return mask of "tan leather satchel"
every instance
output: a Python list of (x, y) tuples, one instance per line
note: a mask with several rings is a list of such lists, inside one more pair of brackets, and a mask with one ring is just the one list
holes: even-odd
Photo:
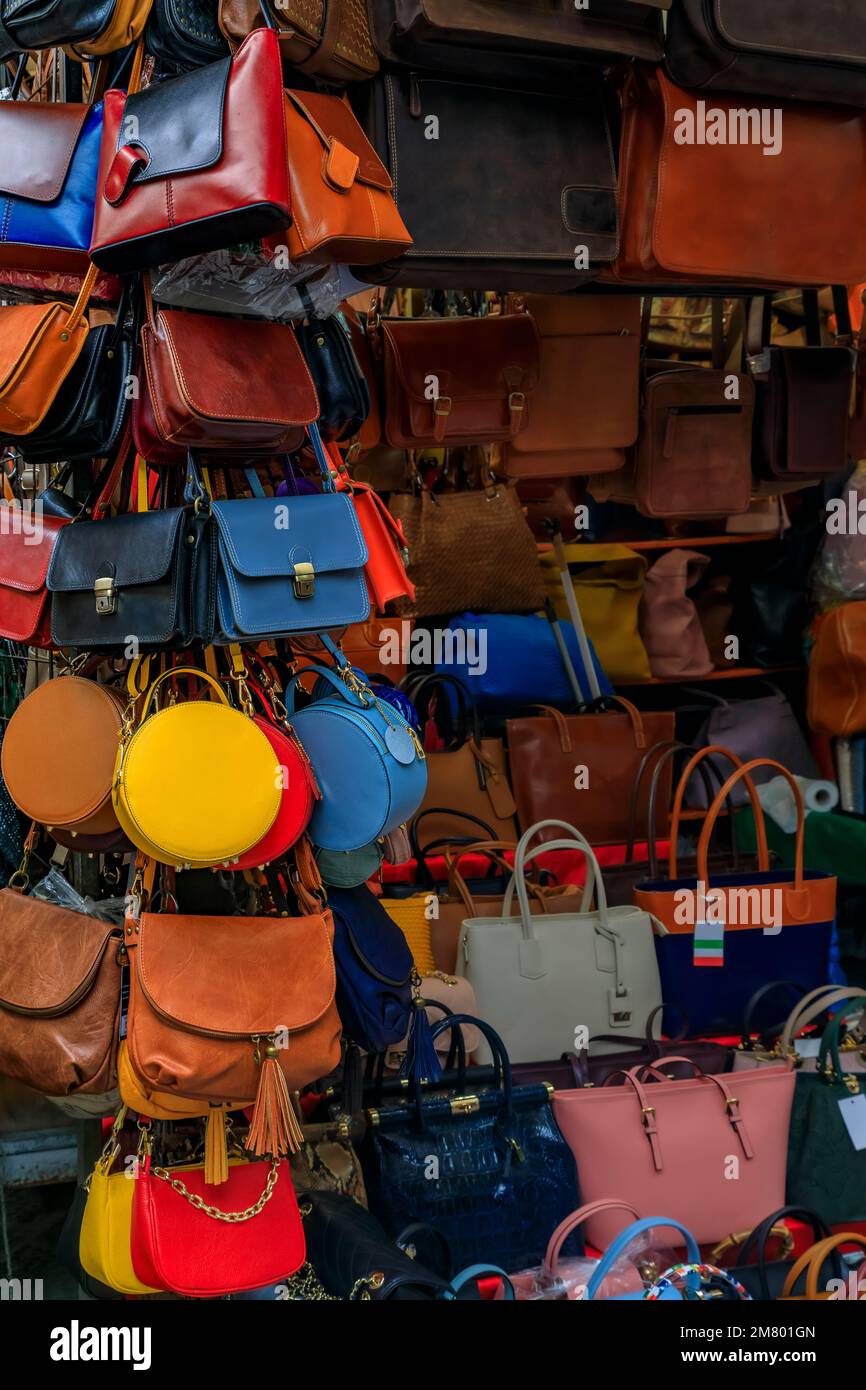
[(119, 928), (106, 921), (24, 896), (11, 888), (0, 890), (0, 1074), (10, 1076), (49, 1096), (106, 1093), (116, 1084), (116, 1060), (120, 1003)]
[[(366, 0), (270, 0), (268, 7), (277, 30), (283, 54), (289, 63), (310, 76), (337, 83), (370, 78), (378, 72), (380, 63), (371, 39)], [(218, 16), (220, 28), (232, 49), (236, 49), (250, 31), (264, 23), (258, 0), (220, 0)]]

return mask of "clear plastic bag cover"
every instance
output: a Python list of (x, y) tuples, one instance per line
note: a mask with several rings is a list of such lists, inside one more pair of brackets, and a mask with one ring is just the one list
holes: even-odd
[(287, 260), (285, 246), (265, 246), (257, 242), (220, 250), (162, 266), (152, 273), (152, 293), (157, 302), (228, 315), (249, 315), (276, 321), (287, 321), (309, 317), (327, 318), (337, 310), (344, 296), (340, 266), (327, 266), (315, 279), (309, 279), (309, 268), (299, 268)]
[(113, 923), (122, 924), (126, 915), (127, 901), (125, 897), (119, 897), (96, 901), (81, 896), (57, 869), (52, 868), (34, 888), (30, 896), (76, 912), (94, 916)]
[(822, 610), (843, 602), (866, 599), (866, 459), (857, 465), (843, 489), (840, 499), (829, 504), (826, 516), (827, 533), (815, 562), (812, 577), (813, 599)]

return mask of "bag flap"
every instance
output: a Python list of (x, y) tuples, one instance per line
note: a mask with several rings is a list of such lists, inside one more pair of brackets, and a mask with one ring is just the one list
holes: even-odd
[(410, 978), (415, 963), (406, 936), (364, 884), (357, 888), (329, 890), (329, 901), (334, 914), (336, 932), (342, 930), (353, 952), (366, 971), (383, 983), (396, 987), (405, 986)]
[(141, 919), (136, 964), (137, 977), (149, 1002), (171, 1023), (215, 1034), (237, 1034), (241, 1038), (282, 1028), (294, 1031), (310, 1026), (324, 1014), (334, 999), (336, 980), (332, 948), (333, 925), (328, 913), (297, 918), (243, 918), (144, 914)]
[[(33, 593), (43, 590), (53, 550), (60, 530), (68, 524), (66, 519), (43, 514), (40, 519), (23, 511), (21, 527), (17, 528), (8, 523), (8, 535), (5, 526), (0, 525), (0, 586)], [(0, 505), (12, 514), (16, 509), (9, 503)], [(38, 543), (33, 543), (38, 534)]]
[[(291, 578), (296, 562), (311, 561), (317, 574), (358, 569), (367, 561), (367, 549), (351, 498), (343, 494), (324, 494), (295, 497), (259, 498), (213, 502), (213, 510), (222, 549), (235, 571), (249, 578)], [(287, 589), (287, 603), (291, 592)]]
[(286, 98), (291, 105), (312, 126), (328, 155), (323, 159), (322, 170), (324, 179), (340, 189), (348, 190), (356, 180), (390, 193), (393, 186), (391, 177), (374, 150), (348, 104), (340, 97), (320, 93), (286, 90)]
[(119, 928), (107, 922), (35, 899), (25, 897), (9, 888), (0, 891), (0, 1005), (23, 1011), (39, 1010), (47, 1017), (60, 1015), (72, 1008), (87, 990), (97, 972), (107, 945)]
[(184, 519), (184, 509), (176, 508), (165, 511), (123, 515), (99, 521), (77, 522), (66, 527), (54, 551), (48, 573), (48, 589), (53, 592), (72, 592), (92, 589), (97, 578), (113, 574), (119, 587), (147, 584), (162, 579), (170, 570), (177, 545), (179, 529)]
[[(232, 62), (230, 57), (156, 84), (128, 97), (125, 103), (117, 139), (117, 151), (127, 145), (145, 151), (148, 157), (146, 165), (135, 168), (131, 175), (123, 174), (125, 186), (208, 168), (217, 163), (222, 156), (225, 103)], [(110, 184), (116, 165), (112, 164), (106, 179), (106, 195), (115, 200)]]
[(540, 349), (538, 333), (532, 318), (524, 313), (492, 318), (382, 320), (385, 342), (404, 392), (416, 403), (430, 402), (429, 383), (431, 375), (437, 378), (439, 397), (450, 396), (459, 400), (500, 400), (512, 391), (532, 392), (538, 381)]
[(33, 350), (39, 339), (48, 329), (52, 320), (63, 311), (61, 306), (55, 303), (42, 304), (16, 304), (5, 306), (0, 317), (0, 394), (9, 387), (24, 358)]
[[(772, 5), (757, 5), (751, 0), (714, 0), (714, 18), (720, 37), (734, 50), (766, 53), (771, 58), (799, 58), (861, 66), (866, 64), (866, 9), (860, 4), (838, 4), (820, 5), (802, 0), (773, 0)], [(796, 83), (792, 83), (792, 94), (796, 95)]]
[(560, 295), (520, 294), (513, 293), (508, 296), (507, 313), (528, 312), (534, 320), (541, 337), (579, 337), (595, 335), (640, 335), (640, 298), (633, 297), (581, 295), (577, 296)]
[(63, 188), (76, 147), (86, 120), (93, 108), (79, 104), (38, 102), (0, 101), (0, 193), (39, 202), (51, 202), (58, 198)]

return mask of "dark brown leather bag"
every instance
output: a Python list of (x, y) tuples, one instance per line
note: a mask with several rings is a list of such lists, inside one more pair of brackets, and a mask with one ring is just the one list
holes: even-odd
[(115, 1086), (120, 1004), (119, 927), (107, 922), (4, 889), (0, 891), (0, 1071), (49, 1096), (100, 1094)]
[[(311, 77), (334, 83), (369, 79), (379, 70), (379, 60), (371, 40), (366, 0), (268, 0), (268, 9), (278, 33), (282, 53), (288, 62)], [(219, 26), (231, 49), (236, 49), (250, 31), (265, 23), (258, 0), (219, 0)]]
[(866, 14), (859, 3), (812, 4), (797, 0), (775, 0), (759, 6), (749, 0), (678, 0), (668, 19), (666, 47), (667, 65), (674, 80), (683, 86), (712, 94), (719, 88), (726, 92), (748, 92), (759, 96), (866, 106)]
[[(522, 716), (506, 721), (512, 781), (521, 831), (547, 819), (559, 819), (579, 827), (592, 845), (625, 842), (629, 832), (629, 805), (631, 790), (646, 749), (656, 743), (673, 739), (675, 718), (673, 712), (640, 712), (628, 701), (617, 697), (615, 702), (622, 710), (567, 716), (549, 706), (539, 706), (540, 716)], [(659, 792), (655, 824), (659, 836), (666, 832), (672, 773), (668, 765)], [(648, 808), (648, 788), (640, 792), (637, 815), (645, 818)], [(588, 786), (576, 788), (577, 770), (582, 765), (588, 769)], [(556, 832), (541, 831), (538, 839), (556, 839)]]

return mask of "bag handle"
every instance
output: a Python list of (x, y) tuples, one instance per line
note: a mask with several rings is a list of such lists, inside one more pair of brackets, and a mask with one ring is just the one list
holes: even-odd
[(788, 1017), (782, 1034), (781, 1047), (783, 1055), (787, 1055), (791, 1049), (794, 1036), (822, 1015), (832, 1005), (847, 1002), (855, 998), (866, 998), (866, 990), (853, 986), (840, 986), (829, 984), (815, 988), (801, 1000)]
[[(742, 759), (730, 749), (718, 744), (710, 744), (696, 753), (683, 770), (676, 792), (671, 817), (670, 830), (669, 877), (672, 881), (678, 878), (677, 859), (677, 845), (680, 832), (680, 823), (687, 786), (694, 771), (702, 762), (713, 756), (725, 757), (737, 770), (743, 767)], [(751, 802), (755, 820), (759, 870), (766, 873), (769, 869), (769, 851), (763, 814), (757, 792), (751, 777), (747, 775), (744, 779)], [(729, 786), (724, 784), (724, 799), (729, 795)]]
[(756, 758), (745, 764), (741, 764), (722, 786), (705, 818), (698, 846), (698, 877), (705, 885), (709, 884), (707, 865), (709, 842), (713, 827), (730, 793), (739, 782), (744, 780), (748, 788), (757, 827), (760, 822), (764, 855), (768, 867), (768, 851), (763, 809), (749, 773), (760, 767), (772, 768), (786, 779), (793, 793), (797, 814), (796, 848), (795, 855), (795, 892), (805, 895), (804, 916), (808, 909), (810, 895), (804, 884), (803, 873), (805, 814), (802, 793), (798, 783), (788, 769), (776, 760)]
[[(490, 841), (496, 841), (496, 833), (493, 827), (476, 816), (448, 808), (428, 807), (418, 813), (409, 824), (409, 837), (412, 851), (417, 863), (416, 881), (431, 891), (436, 891), (437, 885), (426, 863), (426, 856), (432, 848), (439, 845), (440, 841), (435, 841), (423, 848), (420, 843), (419, 834), (420, 825), (427, 816), (448, 814), (452, 818), (470, 822), (474, 825), (480, 827)], [(449, 838), (448, 845), (474, 843), (471, 836), (461, 840)]]
[(452, 1279), (450, 1289), (443, 1293), (442, 1298), (447, 1301), (455, 1300), (463, 1288), (470, 1283), (476, 1283), (481, 1280), (495, 1277), (501, 1280), (504, 1301), (515, 1301), (516, 1296), (513, 1284), (505, 1271), (495, 1265), (476, 1264), (466, 1268)]
[[(650, 878), (655, 880), (659, 875), (659, 864), (655, 840), (656, 807), (662, 774), (669, 761), (673, 761), (682, 751), (693, 757), (695, 751), (691, 746), (675, 742), (672, 747), (661, 755), (652, 773), (648, 803), (647, 837)], [(699, 763), (696, 770), (703, 782), (708, 805), (713, 797), (711, 776), (715, 778), (719, 787), (724, 780), (723, 775), (714, 759), (709, 757)], [(733, 860), (735, 871), (739, 866), (739, 852), (732, 817), (729, 826)], [(729, 814), (734, 810), (730, 801), (728, 807)]]
[(852, 1008), (843, 1008), (837, 1011), (825, 1027), (820, 1043), (818, 1063), (818, 1072), (836, 1080), (843, 1081), (846, 1074), (839, 1055), (839, 1042), (842, 1025), (853, 1012), (860, 1018), (864, 1009), (855, 1004)]
[[(766, 984), (753, 993), (747, 1002), (744, 1012), (741, 1034), (741, 1042), (743, 1051), (750, 1051), (753, 1016), (761, 1001), (773, 994), (784, 991), (796, 993), (799, 1003), (802, 1003), (803, 986), (794, 980), (776, 980)], [(782, 1036), (785, 1026), (785, 1021), (768, 1029), (763, 1030), (762, 1037), (767, 1036), (773, 1037), (777, 1040)]]
[[(513, 1115), (513, 1083), (510, 1059), (502, 1038), (487, 1022), (469, 1014), (454, 1013), (447, 1016), (431, 1026), (430, 1039), (432, 1045), (441, 1034), (457, 1029), (462, 1031), (462, 1025), (468, 1024), (477, 1028), (487, 1041), (494, 1059), (495, 1074), (501, 1081), (506, 1122), (510, 1123)], [(414, 1079), (411, 1084), (416, 1118), (420, 1128), (424, 1129), (422, 1088), (419, 1079)]]
[[(441, 675), (434, 673), (400, 684), (416, 707), (423, 698), (428, 688), (433, 689), (437, 686), (446, 687), (455, 691), (457, 698), (457, 726), (454, 736), (453, 749), (460, 748), (471, 736), (480, 747), (482, 734), (480, 716), (476, 702), (465, 684), (457, 678), (446, 674)], [(472, 735), (467, 734), (466, 725), (469, 719), (472, 724)]]
[(620, 1233), (606, 1250), (590, 1279), (587, 1288), (587, 1300), (591, 1302), (606, 1277), (611, 1273), (617, 1262), (637, 1236), (656, 1227), (661, 1227), (676, 1231), (683, 1236), (689, 1263), (699, 1264), (701, 1258), (700, 1250), (692, 1234), (685, 1226), (675, 1219), (663, 1216), (653, 1216), (640, 1219)]
[[(444, 856), (448, 872), (448, 884), (449, 898), (456, 893), (461, 899), (470, 917), (481, 916), (469, 887), (459, 870), (459, 863), (463, 857), (472, 854), (482, 854), (504, 870), (504, 877), (512, 875), (512, 867), (504, 857), (503, 852), (514, 851), (516, 847), (514, 842), (494, 841), (476, 842), (462, 846), (446, 845)], [(546, 911), (544, 892), (538, 883), (530, 883), (527, 889)], [(592, 898), (585, 887), (581, 911), (590, 911)]]
[(176, 666), (170, 667), (155, 678), (150, 685), (144, 697), (139, 723), (144, 722), (152, 702), (159, 688), (165, 681), (181, 675), (192, 675), (207, 684), (216, 693), (218, 701), (227, 707), (231, 707), (228, 697), (220, 682), (213, 677), (208, 672), (192, 666)]
[[(511, 916), (513, 895), (516, 886), (521, 915), (524, 943), (534, 943), (537, 951), (525, 880), (525, 865), (538, 855), (554, 849), (577, 849), (584, 854), (586, 865), (586, 891), (595, 894), (602, 929), (609, 933), (607, 899), (600, 867), (589, 841), (570, 823), (554, 818), (536, 823), (523, 834), (516, 848), (513, 873), (505, 892), (503, 904), (503, 917)], [(529, 850), (529, 845), (538, 832), (548, 828), (565, 830), (570, 838), (545, 842)]]
[(365, 689), (358, 681), (359, 690), (355, 690), (331, 668), (316, 664), (310, 664), (291, 676), (284, 689), (283, 698), (290, 717), (296, 713), (296, 691), (298, 684), (303, 677), (313, 674), (325, 680), (346, 703), (360, 709), (368, 709), (374, 702), (374, 697), (365, 698), (361, 692)]
[[(641, 1123), (650, 1147), (653, 1165), (656, 1172), (664, 1171), (664, 1162), (659, 1131), (656, 1122), (656, 1108), (650, 1103), (650, 1096), (639, 1078), (645, 1068), (635, 1067), (627, 1071), (612, 1072), (604, 1081), (603, 1087), (610, 1087), (620, 1076), (625, 1084), (631, 1087), (640, 1106)], [(754, 1157), (754, 1152), (744, 1119), (740, 1112), (738, 1098), (732, 1094), (724, 1078), (716, 1075), (702, 1073), (694, 1080), (715, 1086), (723, 1099), (726, 1117), (747, 1160)], [(692, 1059), (672, 1058), (662, 1058), (657, 1065), (672, 1061), (688, 1061)], [(663, 1081), (668, 1083), (668, 1078), (664, 1076)]]
[(807, 1209), (792, 1204), (779, 1209), (753, 1229), (739, 1248), (734, 1268), (741, 1268), (750, 1264), (752, 1255), (757, 1254), (756, 1263), (760, 1288), (760, 1298), (765, 1301), (772, 1301), (767, 1276), (767, 1247), (776, 1227), (789, 1218), (805, 1223), (811, 1230), (816, 1243), (831, 1236), (830, 1228), (819, 1215)]
[(838, 1250), (844, 1245), (852, 1244), (866, 1251), (866, 1237), (856, 1232), (841, 1232), (820, 1241), (805, 1252), (793, 1263), (786, 1278), (781, 1297), (785, 1299), (791, 1296), (802, 1274), (806, 1272), (806, 1298), (812, 1301), (816, 1301), (821, 1298), (818, 1288), (818, 1279), (829, 1255)]
[(605, 1211), (620, 1210), (627, 1212), (634, 1220), (640, 1220), (640, 1214), (629, 1202), (616, 1199), (599, 1199), (584, 1205), (570, 1214), (556, 1227), (549, 1241), (542, 1268), (554, 1277), (558, 1276), (560, 1252), (567, 1239), (582, 1225), (592, 1217)]

